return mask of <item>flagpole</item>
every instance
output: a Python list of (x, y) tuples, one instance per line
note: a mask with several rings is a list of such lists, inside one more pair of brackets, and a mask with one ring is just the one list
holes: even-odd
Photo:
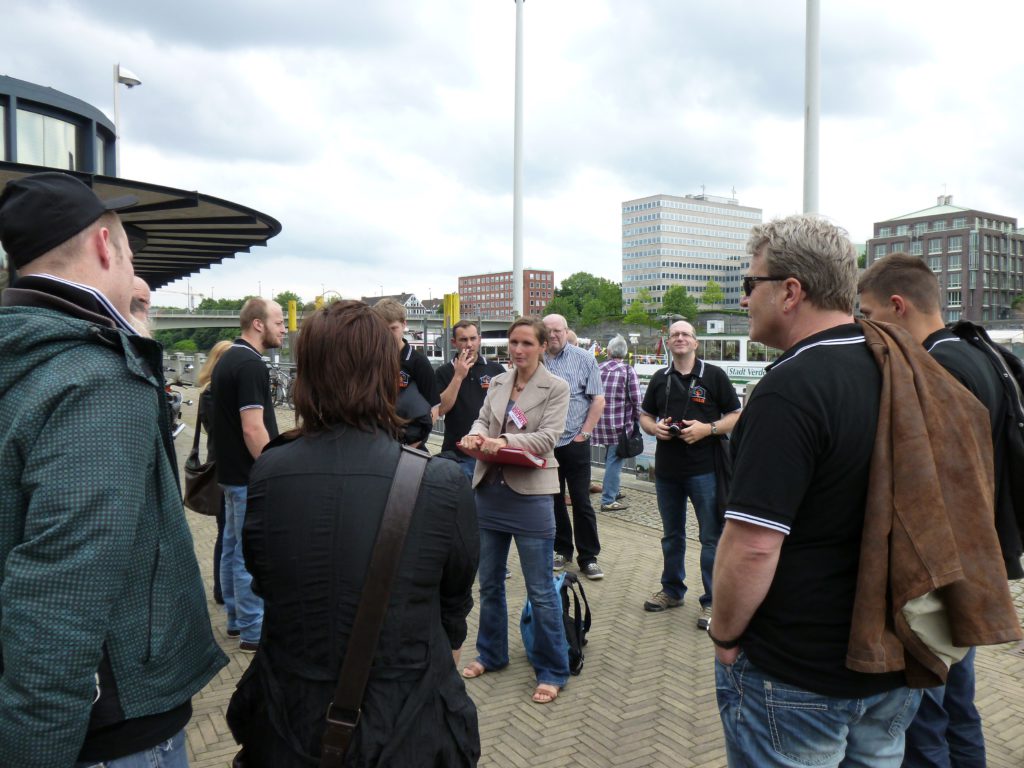
[(806, 6), (805, 95), (804, 177), (803, 209), (805, 213), (819, 213), (819, 129), (820, 107), (820, 0), (807, 0)]
[(523, 54), (523, 26), (522, 11), (525, 0), (515, 0), (516, 8), (515, 94), (514, 131), (513, 233), (513, 278), (512, 282), (513, 302), (513, 314), (519, 316), (524, 313), (523, 279), (522, 228), (522, 167), (523, 79), (522, 64)]

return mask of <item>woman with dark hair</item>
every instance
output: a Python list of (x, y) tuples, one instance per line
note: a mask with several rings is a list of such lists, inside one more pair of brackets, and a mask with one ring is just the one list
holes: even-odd
[(520, 318), (509, 328), (509, 351), (514, 369), (492, 379), (478, 418), (459, 445), (491, 455), (505, 447), (523, 448), (546, 459), (546, 468), (540, 469), (478, 461), (474, 476), (480, 532), (480, 617), (477, 644), (478, 657), (462, 671), (465, 678), (473, 678), (508, 665), (508, 619), (505, 591), (506, 562), (511, 541), (515, 541), (536, 626), (532, 660), (535, 666), (537, 685), (531, 700), (542, 705), (553, 701), (569, 678), (568, 655), (561, 604), (552, 579), (555, 526), (553, 494), (560, 492), (554, 445), (564, 430), (569, 401), (569, 384), (547, 371), (542, 362), (549, 331), (538, 318)]
[[(386, 324), (361, 302), (339, 301), (305, 319), (296, 347), (297, 374), (293, 392), (298, 427), (270, 443), (253, 467), (243, 539), (246, 566), (253, 576), (253, 589), (266, 603), (260, 648), (231, 700), (227, 721), (243, 749), (244, 766), (317, 766), (327, 707), (331, 702), (401, 449), (398, 440), (403, 425), (394, 410), (400, 372), (397, 357), (383, 353), (394, 346)], [(344, 766), (475, 766), (480, 752), (476, 712), (455, 667), (466, 633), (479, 545), (473, 496), (460, 469), (450, 461), (430, 460), (423, 477), (362, 704), (361, 717), (345, 759)]]

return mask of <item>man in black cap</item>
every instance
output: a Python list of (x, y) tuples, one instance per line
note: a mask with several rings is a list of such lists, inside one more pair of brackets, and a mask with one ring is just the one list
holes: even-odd
[(136, 335), (127, 319), (133, 282), (132, 252), (116, 211), (135, 204), (134, 197), (102, 202), (93, 191), (70, 175), (48, 171), (9, 182), (0, 195), (0, 242), (19, 278), (3, 293), (0, 311), (0, 548), (0, 752), (4, 764), (29, 768), (115, 761), (135, 755), (154, 764), (185, 765), (184, 727), (191, 716), (191, 698), (227, 663), (212, 636), (199, 572), (183, 510), (164, 394), (160, 344)]

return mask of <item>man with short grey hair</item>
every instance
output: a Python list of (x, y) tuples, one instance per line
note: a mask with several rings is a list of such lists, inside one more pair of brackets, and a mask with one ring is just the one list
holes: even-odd
[[(556, 527), (554, 564), (556, 572), (572, 561), (575, 544), (580, 572), (593, 581), (605, 576), (596, 559), (600, 551), (596, 515), (589, 497), (591, 473), (590, 438), (604, 409), (605, 399), (599, 371), (593, 355), (567, 342), (568, 328), (564, 316), (552, 314), (542, 319), (550, 334), (544, 363), (552, 373), (568, 382), (570, 389), (570, 403), (564, 432), (556, 443), (554, 453), (559, 466), (560, 493), (554, 496)], [(564, 498), (567, 489), (573, 508), (573, 518), (571, 523)]]
[(620, 501), (621, 475), (623, 459), (618, 452), (619, 439), (627, 430), (631, 432), (635, 422), (638, 418), (641, 396), (638, 378), (634, 368), (624, 361), (628, 354), (628, 346), (622, 335), (616, 335), (608, 344), (606, 349), (609, 359), (598, 365), (605, 394), (605, 409), (594, 430), (592, 441), (595, 445), (606, 446), (605, 467), (601, 493), (601, 511), (620, 511), (628, 508), (628, 504)]
[(801, 214), (755, 226), (747, 246), (751, 259), (740, 305), (749, 312), (751, 339), (786, 351), (769, 368), (745, 407), (732, 436), (734, 471), (714, 568), (715, 614), (708, 633), (715, 645), (718, 698), (730, 766), (769, 766), (799, 763), (897, 768), (903, 757), (905, 728), (920, 699), (920, 692), (909, 690), (903, 671), (868, 674), (847, 667), (870, 470), (879, 419), (882, 374), (853, 315), (857, 272), (856, 253), (844, 230), (816, 216)]

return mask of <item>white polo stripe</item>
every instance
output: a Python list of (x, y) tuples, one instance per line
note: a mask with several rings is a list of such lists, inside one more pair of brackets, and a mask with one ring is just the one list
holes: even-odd
[(768, 520), (744, 513), (728, 510), (724, 514), (725, 519), (733, 519), (773, 530), (778, 531), (786, 535), (790, 535), (790, 527), (774, 521)]
[(818, 346), (831, 346), (857, 344), (866, 344), (866, 339), (862, 336), (854, 338), (824, 340), (810, 344), (798, 350), (790, 357), (777, 361), (772, 368), (777, 368), (783, 364), (792, 360), (805, 351)]

